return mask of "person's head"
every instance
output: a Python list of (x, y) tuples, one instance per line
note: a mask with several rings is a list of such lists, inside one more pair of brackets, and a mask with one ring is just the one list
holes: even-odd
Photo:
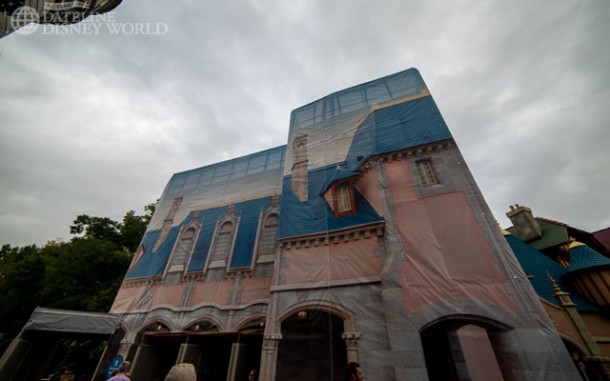
[(344, 380), (347, 381), (363, 381), (363, 374), (362, 369), (358, 363), (354, 362), (349, 362), (348, 366), (346, 371)]
[(119, 367), (118, 371), (121, 373), (126, 373), (129, 371), (131, 364), (131, 362), (129, 361), (123, 361)]
[(258, 373), (256, 369), (251, 369), (248, 376), (248, 381), (257, 381), (258, 379)]
[(189, 363), (182, 363), (173, 366), (170, 370), (166, 377), (164, 381), (196, 381), (197, 379), (194, 365)]

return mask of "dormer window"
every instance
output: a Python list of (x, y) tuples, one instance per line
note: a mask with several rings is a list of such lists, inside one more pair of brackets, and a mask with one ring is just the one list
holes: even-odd
[(428, 159), (423, 160), (416, 161), (416, 165), (421, 185), (424, 186), (428, 186), (438, 184), (436, 176), (434, 172), (432, 162)]
[(356, 213), (354, 194), (352, 186), (344, 182), (345, 183), (336, 184), (332, 186), (325, 192), (324, 196), (326, 200), (336, 217), (340, 217), (342, 216)]

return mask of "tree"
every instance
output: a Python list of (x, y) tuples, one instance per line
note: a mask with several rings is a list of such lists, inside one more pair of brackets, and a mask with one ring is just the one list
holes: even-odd
[(43, 277), (45, 269), (41, 251), (35, 245), (13, 248), (9, 245), (4, 245), (0, 250), (0, 331), (7, 337), (12, 337), (17, 334), (34, 309), (41, 304), (41, 292), (43, 288)]
[(145, 206), (145, 215), (137, 216), (133, 210), (126, 213), (121, 224), (119, 226), (119, 232), (121, 239), (121, 245), (132, 253), (136, 251), (155, 210), (155, 204), (149, 204)]
[(120, 224), (106, 217), (93, 217), (86, 215), (79, 215), (73, 222), (74, 225), (70, 225), (70, 234), (77, 235), (81, 234), (85, 237), (90, 238), (94, 238), (102, 240), (107, 240), (118, 243), (120, 239), (120, 235), (119, 230)]
[(109, 241), (119, 245), (132, 253), (136, 251), (148, 224), (150, 221), (155, 209), (155, 204), (149, 204), (145, 206), (145, 215), (136, 215), (134, 210), (128, 211), (123, 218), (122, 223), (117, 222), (106, 217), (92, 217), (88, 215), (80, 215), (75, 219), (70, 227), (70, 233), (76, 235), (87, 238), (94, 238)]
[(130, 253), (115, 243), (108, 240), (90, 237), (77, 237), (66, 243), (49, 243), (42, 249), (45, 267), (44, 287), (42, 291), (42, 299), (47, 307), (91, 311), (108, 311), (131, 259)]
[(20, 247), (2, 246), (0, 250), (0, 331), (7, 339), (15, 336), (37, 306), (66, 309), (104, 312), (109, 310), (127, 269), (154, 211), (154, 204), (145, 205), (145, 214), (140, 216), (133, 211), (127, 212), (120, 223), (109, 218), (84, 215), (77, 216), (69, 230), (75, 236), (68, 242), (49, 241), (43, 247), (31, 246)]

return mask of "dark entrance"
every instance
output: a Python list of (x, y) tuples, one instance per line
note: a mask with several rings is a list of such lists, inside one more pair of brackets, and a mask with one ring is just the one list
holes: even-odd
[(191, 363), (195, 366), (199, 381), (247, 380), (247, 373), (249, 369), (258, 369), (260, 361), (262, 345), (262, 335), (258, 334), (243, 335), (236, 333), (224, 333), (214, 332), (190, 333), (149, 333), (143, 335), (135, 357), (132, 369), (132, 379), (142, 381), (153, 381), (158, 378), (162, 380), (175, 363)]
[(452, 316), (446, 316), (427, 326), (420, 333), (428, 375), (430, 381), (478, 380), (503, 379), (502, 370), (495, 353), (495, 339), (510, 327), (487, 318), (471, 315), (456, 315)]
[(342, 380), (347, 358), (345, 343), (341, 337), (344, 330), (343, 319), (322, 310), (302, 310), (282, 321), (282, 338), (280, 342), (278, 351), (276, 379), (286, 381), (309, 380), (332, 381), (338, 381)]

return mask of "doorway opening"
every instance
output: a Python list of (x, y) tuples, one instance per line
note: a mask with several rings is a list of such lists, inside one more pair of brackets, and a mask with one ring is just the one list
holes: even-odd
[(192, 363), (195, 367), (199, 381), (218, 381), (245, 380), (250, 369), (258, 369), (260, 363), (262, 348), (262, 326), (255, 330), (243, 328), (238, 332), (219, 332), (214, 325), (203, 321), (194, 324), (182, 332), (176, 333), (159, 331), (153, 332), (145, 332), (141, 337), (132, 366), (132, 375), (133, 379), (153, 381), (158, 378), (162, 380), (173, 366), (178, 363)]
[(308, 379), (326, 381), (342, 380), (347, 360), (346, 346), (341, 336), (344, 331), (344, 323), (341, 318), (326, 311), (317, 309), (303, 309), (291, 315), (283, 321), (281, 327), (282, 339), (279, 344), (277, 362), (276, 380), (294, 381)]
[(502, 371), (495, 352), (493, 341), (490, 337), (510, 329), (505, 325), (483, 317), (459, 315), (443, 317), (429, 325), (420, 331), (420, 335), (428, 374), (430, 381), (473, 380), (503, 380)]

